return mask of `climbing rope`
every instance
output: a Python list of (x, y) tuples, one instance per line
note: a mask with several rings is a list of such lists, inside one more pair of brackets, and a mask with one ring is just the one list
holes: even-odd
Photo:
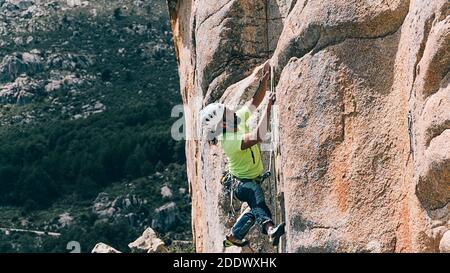
[[(269, 162), (269, 171), (272, 171), (272, 159), (273, 145), (274, 135), (273, 120), (273, 116), (271, 112), (270, 119), (271, 131), (270, 146), (269, 153), (270, 151)], [(273, 70), (273, 66), (270, 66), (270, 94), (273, 94), (274, 92)], [(271, 111), (272, 113), (272, 110)]]
[[(278, 212), (277, 207), (278, 209), (278, 199), (277, 178), (275, 168), (277, 167), (275, 165), (272, 172), (272, 160), (275, 161), (275, 126), (276, 119), (273, 114), (275, 113), (272, 108), (270, 118), (270, 123), (271, 129), (270, 136), (269, 163), (269, 167), (268, 171), (273, 173), (273, 178), (269, 177), (269, 189), (271, 196), (272, 203), (274, 210), (275, 222), (279, 222)], [(273, 66), (270, 66), (270, 94), (276, 93), (274, 83), (274, 71)], [(278, 251), (278, 245), (277, 248)], [(272, 157), (273, 154), (273, 159)]]

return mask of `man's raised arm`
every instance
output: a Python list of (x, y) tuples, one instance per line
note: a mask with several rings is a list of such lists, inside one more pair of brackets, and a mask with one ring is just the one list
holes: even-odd
[(262, 141), (262, 137), (265, 136), (268, 131), (269, 126), (270, 114), (273, 105), (276, 99), (275, 94), (276, 93), (271, 93), (269, 96), (269, 101), (266, 107), (265, 113), (264, 113), (263, 117), (256, 128), (251, 133), (245, 134), (241, 143), (241, 150), (244, 150), (253, 146), (257, 144)]
[(250, 108), (252, 112), (256, 110), (260, 105), (264, 99), (264, 98), (266, 94), (267, 87), (270, 74), (270, 60), (266, 61), (266, 62), (264, 66), (263, 73), (263, 77), (260, 79), (258, 88), (253, 97), (251, 101), (251, 106)]

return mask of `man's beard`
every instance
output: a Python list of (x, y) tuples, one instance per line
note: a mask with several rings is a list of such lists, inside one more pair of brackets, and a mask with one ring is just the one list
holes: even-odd
[(234, 119), (232, 124), (234, 125), (230, 126), (228, 125), (223, 128), (223, 133), (224, 133), (228, 130), (233, 130), (233, 131), (237, 128), (238, 128), (239, 123), (240, 125), (241, 119), (237, 116), (235, 114)]
[(234, 128), (237, 128), (241, 121), (241, 119), (237, 116), (235, 116), (234, 121)]

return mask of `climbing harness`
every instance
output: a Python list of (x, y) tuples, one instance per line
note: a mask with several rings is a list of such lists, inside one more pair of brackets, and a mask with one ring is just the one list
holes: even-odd
[(235, 199), (234, 192), (241, 182), (242, 183), (252, 182), (256, 183), (261, 184), (271, 175), (267, 172), (260, 176), (254, 179), (241, 179), (231, 174), (231, 173), (227, 171), (222, 174), (221, 183), (222, 184), (224, 189), (225, 189), (225, 194), (230, 196), (230, 208), (232, 213), (230, 214), (235, 215), (235, 211), (236, 211), (233, 204), (233, 200)]
[(221, 180), (221, 184), (222, 184), (224, 189), (225, 189), (226, 194), (230, 196), (230, 206), (232, 215), (236, 214), (235, 213), (235, 209), (233, 205), (234, 193), (235, 190), (239, 184), (239, 180), (229, 172), (224, 172), (222, 177)]

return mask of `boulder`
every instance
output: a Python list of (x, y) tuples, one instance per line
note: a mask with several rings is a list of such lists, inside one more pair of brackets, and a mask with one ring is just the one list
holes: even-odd
[(25, 10), (27, 9), (35, 4), (35, 1), (31, 0), (7, 0), (3, 2), (6, 2), (7, 6), (10, 10), (17, 9), (21, 10)]
[(140, 45), (137, 49), (137, 51), (144, 60), (153, 59), (153, 58), (160, 59), (163, 57), (167, 57), (167, 55), (171, 53), (170, 46), (166, 43), (160, 42), (156, 42), (152, 42), (144, 43)]
[(22, 105), (27, 104), (33, 101), (34, 99), (42, 97), (44, 94), (44, 82), (42, 81), (34, 80), (26, 76), (21, 76), (16, 78), (14, 82), (8, 83), (1, 85), (0, 83), (0, 104), (17, 104)]
[(22, 74), (32, 75), (43, 70), (43, 65), (41, 57), (39, 55), (32, 53), (13, 53), (15, 54), (5, 56), (0, 64), (0, 83), (4, 83), (9, 81), (13, 81)]
[(70, 215), (71, 214), (67, 212), (60, 215), (59, 214), (58, 223), (59, 227), (63, 228), (71, 225), (73, 221), (73, 217)]
[(81, 69), (85, 69), (95, 64), (95, 60), (92, 56), (82, 55), (83, 54), (67, 53), (64, 54), (60, 53), (55, 53), (50, 55), (47, 59), (46, 63), (50, 69), (59, 69), (71, 71), (76, 71)]
[(67, 0), (67, 5), (70, 7), (74, 7), (81, 6), (83, 1), (79, 0)]
[(137, 253), (164, 253), (168, 252), (167, 248), (165, 246), (163, 241), (157, 237), (157, 236), (154, 230), (150, 228), (147, 228), (142, 235), (142, 236), (137, 239), (133, 242), (128, 245), (132, 252)]
[(440, 239), (439, 249), (441, 253), (450, 253), (450, 230), (447, 230), (444, 234), (441, 240)]
[(91, 253), (121, 253), (121, 252), (106, 244), (102, 243), (97, 243), (93, 249), (92, 249)]
[(45, 89), (47, 93), (51, 93), (53, 92), (60, 91), (62, 88), (64, 86), (62, 81), (58, 80), (51, 80), (46, 84)]
[(156, 209), (155, 210), (155, 215), (153, 220), (152, 221), (152, 228), (156, 230), (161, 232), (165, 232), (169, 231), (173, 228), (175, 227), (178, 222), (179, 218), (179, 211), (175, 203), (176, 202), (170, 202)]
[(173, 195), (172, 191), (169, 186), (165, 185), (161, 188), (161, 195), (163, 199), (171, 199)]
[(112, 202), (110, 197), (109, 194), (102, 192), (96, 198), (92, 207), (92, 212), (102, 218), (108, 219), (113, 217), (117, 210), (115, 207), (112, 207)]
[(98, 195), (94, 201), (93, 210), (93, 212), (103, 210), (110, 206), (111, 204), (110, 197), (108, 193), (102, 192), (98, 194)]
[(16, 45), (20, 46), (24, 44), (24, 41), (22, 37), (15, 37), (17, 38), (13, 38), (15, 39), (13, 40)]

